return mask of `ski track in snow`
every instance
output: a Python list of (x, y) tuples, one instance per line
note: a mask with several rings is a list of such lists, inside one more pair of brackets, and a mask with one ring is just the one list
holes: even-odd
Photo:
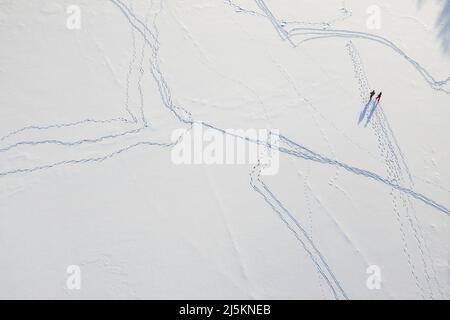
[[(173, 103), (170, 88), (159, 66), (159, 41), (156, 20), (158, 13), (153, 15), (153, 23), (149, 25), (150, 12), (146, 14), (144, 22), (137, 18), (131, 5), (127, 6), (120, 0), (108, 0), (118, 8), (130, 25), (132, 36), (133, 50), (126, 81), (126, 91), (125, 110), (131, 118), (116, 118), (104, 120), (87, 119), (76, 122), (41, 126), (33, 125), (18, 129), (0, 138), (1, 143), (29, 131), (45, 131), (51, 129), (59, 129), (89, 124), (96, 125), (120, 123), (133, 126), (133, 129), (96, 138), (73, 141), (54, 139), (15, 142), (0, 148), (1, 154), (20, 146), (36, 146), (46, 144), (52, 144), (67, 147), (74, 147), (84, 144), (93, 144), (108, 140), (117, 140), (128, 135), (137, 135), (151, 125), (145, 117), (144, 97), (141, 84), (144, 73), (143, 64), (147, 48), (150, 52), (150, 72), (157, 86), (163, 104), (175, 117), (180, 123), (191, 127), (195, 123), (199, 123), (206, 127), (219, 131), (225, 134), (230, 134), (225, 130), (208, 123), (195, 121), (189, 111)], [(331, 166), (383, 184), (391, 189), (394, 210), (399, 222), (403, 240), (405, 237), (405, 225), (411, 228), (420, 254), (430, 295), (433, 299), (433, 280), (442, 297), (442, 290), (436, 278), (436, 274), (411, 201), (411, 197), (450, 216), (449, 209), (424, 195), (414, 191), (412, 176), (382, 107), (372, 110), (373, 115), (372, 128), (378, 139), (380, 152), (385, 158), (387, 177), (363, 169), (351, 166), (337, 160), (321, 155), (282, 135), (277, 136), (283, 146), (274, 146), (265, 141), (255, 140), (245, 137), (233, 136), (277, 150), (286, 155)], [(307, 41), (330, 38), (360, 38), (376, 42), (389, 47), (406, 59), (421, 75), (432, 88), (448, 94), (450, 78), (438, 81), (423, 67), (390, 41), (382, 37), (367, 33), (345, 30), (329, 29), (334, 21), (313, 23), (303, 22), (284, 22), (276, 19), (263, 0), (254, 0), (261, 12), (247, 10), (228, 0), (224, 2), (238, 13), (242, 12), (260, 18), (268, 19), (282, 39), (289, 42), (294, 50)], [(260, 178), (260, 165), (255, 165), (250, 174), (250, 185), (279, 216), (307, 252), (321, 279), (325, 282), (336, 299), (348, 299), (347, 294), (309, 235), (292, 214), (278, 199)], [(104, 161), (137, 148), (143, 146), (166, 148), (172, 147), (179, 141), (173, 142), (140, 141), (102, 156), (67, 160), (26, 168), (21, 168), (0, 172), (0, 177), (22, 173), (29, 173), (65, 165), (77, 165)], [(369, 86), (354, 45), (350, 42), (347, 46), (356, 71), (360, 76), (358, 80), (362, 99), (367, 99)], [(130, 106), (130, 79), (137, 74), (137, 86), (140, 101), (138, 110), (133, 110)], [(425, 291), (420, 283), (408, 252), (408, 244), (404, 239), (404, 251), (410, 266), (412, 276), (423, 297)], [(287, 27), (300, 24), (317, 25), (321, 28)], [(343, 20), (352, 14), (343, 10)], [(142, 39), (140, 57), (136, 48)], [(304, 38), (297, 43), (293, 40), (298, 37)], [(137, 41), (137, 34), (142, 38)], [(160, 10), (164, 9), (160, 3)]]
[[(425, 279), (429, 291), (429, 295), (433, 300), (434, 296), (431, 277), (433, 277), (441, 297), (443, 297), (441, 288), (436, 276), (432, 260), (427, 249), (426, 243), (414, 210), (413, 204), (407, 200), (405, 195), (392, 188), (391, 195), (393, 203), (393, 207), (400, 230), (401, 237), (403, 242), (403, 250), (407, 259), (411, 274), (418, 289), (420, 290), (422, 298), (425, 298), (425, 292), (417, 276), (416, 268), (412, 262), (411, 255), (408, 249), (408, 244), (406, 240), (405, 219), (408, 224), (414, 236), (423, 266)], [(405, 184), (410, 187), (414, 186), (411, 174), (405, 158), (403, 154), (381, 106), (376, 111), (376, 116), (372, 124), (372, 128), (377, 138), (380, 154), (385, 160), (386, 167), (389, 178)], [(367, 99), (371, 90), (360, 56), (354, 44), (350, 41), (346, 46), (354, 67), (355, 75), (359, 84), (360, 95), (365, 109), (368, 104)], [(398, 193), (399, 201), (395, 193)], [(370, 119), (373, 114), (367, 117)], [(403, 174), (406, 173), (406, 180)], [(413, 215), (409, 214), (412, 210)]]
[(317, 271), (330, 289), (335, 299), (348, 299), (347, 295), (343, 289), (341, 284), (337, 279), (323, 256), (317, 248), (310, 236), (294, 216), (270, 190), (260, 177), (261, 169), (261, 165), (259, 164), (253, 166), (250, 176), (250, 183), (254, 190), (259, 193), (270, 206), (278, 215), (281, 220), (285, 223), (287, 227), (293, 234), (310, 257), (313, 264)]

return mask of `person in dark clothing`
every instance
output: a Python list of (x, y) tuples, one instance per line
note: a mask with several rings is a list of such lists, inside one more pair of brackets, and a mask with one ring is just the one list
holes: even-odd
[(370, 95), (369, 102), (370, 102), (375, 94), (375, 92), (373, 89), (370, 93)]
[(382, 95), (382, 92), (381, 92), (377, 95), (376, 100), (376, 101), (378, 104), (380, 100)]

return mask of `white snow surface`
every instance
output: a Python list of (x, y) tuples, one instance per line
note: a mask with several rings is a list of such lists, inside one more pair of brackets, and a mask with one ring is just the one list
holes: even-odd
[[(326, 0), (94, 0), (0, 0), (0, 299), (449, 299), (450, 193), (450, 1)], [(171, 156), (173, 131), (180, 128), (189, 129), (196, 122), (219, 129), (278, 129), (281, 136), (278, 174), (259, 175), (260, 166), (251, 164), (174, 165)], [(368, 126), (357, 121), (372, 89), (383, 94)], [(67, 267), (80, 266), (81, 286), (78, 290), (69, 289)], [(80, 7), (80, 30), (67, 28), (68, 6)], [(380, 8), (380, 29), (368, 29), (369, 6)], [(380, 268), (381, 288), (370, 289), (370, 265)]]

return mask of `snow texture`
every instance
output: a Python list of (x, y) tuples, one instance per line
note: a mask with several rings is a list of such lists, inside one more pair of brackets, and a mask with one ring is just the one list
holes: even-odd
[[(0, 0), (0, 252), (0, 298), (32, 299), (449, 299), (450, 196), (450, 1), (386, 0), (95, 0)], [(174, 164), (171, 152), (184, 138), (172, 139), (179, 128), (189, 130), (198, 125), (222, 137), (233, 136), (247, 145), (256, 144), (279, 154), (279, 171), (273, 175), (261, 175), (262, 163), (228, 164)], [(232, 129), (277, 129), (276, 143), (231, 134)], [(79, 287), (70, 287), (73, 278), (69, 266), (79, 266)]]

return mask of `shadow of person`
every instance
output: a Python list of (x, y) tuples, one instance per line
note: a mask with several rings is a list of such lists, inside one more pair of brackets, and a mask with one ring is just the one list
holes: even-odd
[[(439, 15), (436, 21), (436, 27), (438, 31), (437, 35), (441, 43), (442, 50), (445, 54), (450, 55), (450, 0), (442, 0), (442, 7)], [(419, 9), (422, 7), (426, 0), (417, 0), (417, 5)]]
[(444, 3), (442, 10), (437, 21), (437, 26), (439, 30), (439, 34), (438, 35), (440, 39), (443, 50), (446, 54), (450, 54), (450, 0), (445, 0)]

